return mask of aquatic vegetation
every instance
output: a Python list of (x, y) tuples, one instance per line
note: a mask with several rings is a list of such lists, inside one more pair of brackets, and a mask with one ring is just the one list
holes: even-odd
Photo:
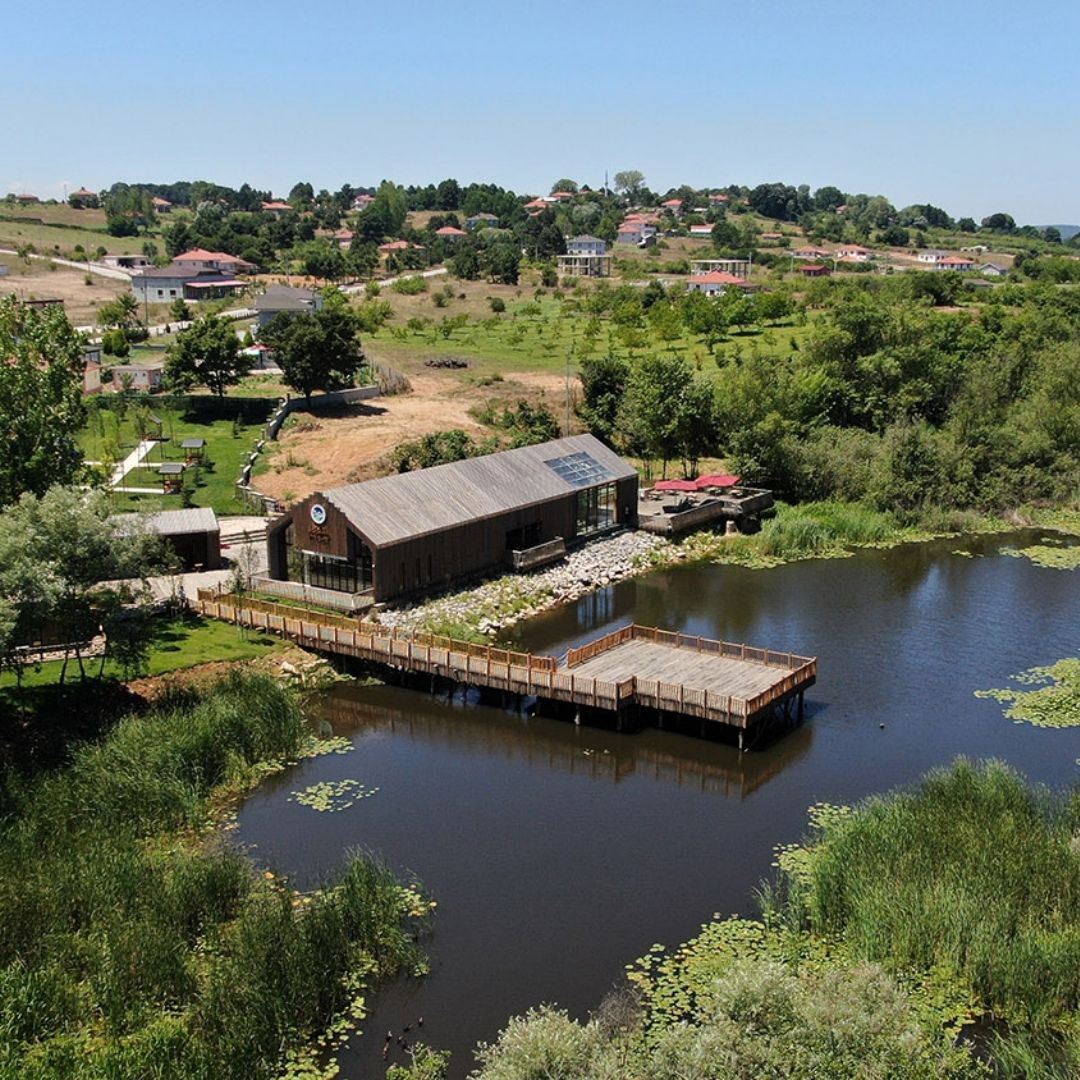
[(352, 778), (334, 782), (329, 781), (316, 783), (302, 790), (291, 792), (288, 801), (299, 803), (317, 811), (330, 813), (343, 811), (351, 807), (361, 800), (375, 795), (380, 788), (367, 788), (359, 781)]
[(1080, 726), (1080, 659), (1072, 658), (1059, 661), (1052, 665), (1032, 668), (1013, 677), (1014, 681), (1032, 689), (1009, 688), (975, 691), (976, 697), (993, 699), (1008, 705), (1004, 715), (1014, 720), (1048, 728), (1063, 728)]
[(1002, 554), (1019, 558), (1027, 558), (1037, 566), (1054, 569), (1067, 570), (1080, 568), (1080, 545), (1064, 546), (1041, 544), (1018, 549), (1014, 548), (1003, 549)]
[(150, 711), (121, 720), (102, 742), (77, 749), (68, 766), (35, 781), (7, 774), (0, 832), (0, 1076), (34, 1080), (76, 1075), (87, 1080), (176, 1079), (236, 1076), (265, 1080), (279, 1075), (286, 1059), (329, 1050), (355, 1022), (375, 981), (421, 965), (416, 933), (430, 913), (417, 886), (402, 887), (387, 868), (351, 853), (338, 883), (304, 895), (271, 870), (255, 875), (247, 858), (224, 841), (218, 827), (221, 805), (302, 752), (309, 734), (293, 694), (268, 677), (235, 675), (205, 690), (180, 692)]

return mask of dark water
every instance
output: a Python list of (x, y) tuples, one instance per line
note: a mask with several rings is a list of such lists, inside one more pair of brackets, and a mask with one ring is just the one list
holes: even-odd
[[(1080, 573), (1051, 570), (995, 553), (1005, 545), (1037, 541), (1038, 533), (1019, 537), (948, 541), (757, 571), (715, 566), (682, 568), (619, 584), (531, 622), (515, 639), (534, 650), (556, 652), (628, 621), (820, 656), (819, 681), (807, 697), (807, 724), (760, 752), (741, 755), (731, 746), (652, 729), (628, 736), (388, 687), (341, 686), (326, 704), (335, 731), (352, 735), (356, 750), (309, 761), (264, 785), (242, 809), (240, 835), (260, 860), (294, 876), (300, 888), (332, 877), (347, 848), (376, 851), (401, 872), (415, 872), (438, 901), (430, 977), (382, 992), (359, 1040), (341, 1057), (345, 1076), (383, 1077), (383, 1034), (424, 1016), (424, 1041), (453, 1050), (457, 1076), (466, 1073), (476, 1041), (492, 1039), (510, 1015), (549, 1000), (584, 1016), (616, 981), (625, 965), (657, 942), (679, 944), (714, 914), (754, 913), (753, 888), (769, 873), (775, 845), (799, 838), (810, 803), (847, 802), (906, 782), (960, 754), (1004, 758), (1035, 779), (1059, 786), (1075, 780), (1080, 731), (1039, 730), (1004, 720), (998, 703), (974, 698), (973, 690), (1006, 685), (1009, 675), (1080, 652)], [(289, 793), (316, 781), (354, 778), (380, 791), (341, 813), (324, 814), (287, 801)], [(958, 547), (983, 557), (957, 557)]]

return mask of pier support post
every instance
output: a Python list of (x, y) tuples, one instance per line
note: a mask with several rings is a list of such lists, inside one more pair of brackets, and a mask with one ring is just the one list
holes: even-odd
[(745, 752), (745, 728), (738, 728), (738, 748), (740, 752)]
[(797, 718), (798, 724), (802, 724), (804, 717), (804, 690), (800, 690), (798, 695)]

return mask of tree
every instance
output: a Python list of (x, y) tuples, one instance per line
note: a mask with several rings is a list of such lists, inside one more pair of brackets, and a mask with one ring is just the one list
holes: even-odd
[(633, 203), (637, 201), (645, 182), (645, 176), (641, 171), (634, 169), (617, 171), (614, 176), (614, 189), (626, 197), (629, 202)]
[(485, 271), (489, 280), (498, 283), (512, 285), (517, 284), (519, 275), (520, 259), (520, 251), (516, 245), (506, 242), (499, 242), (484, 251), (481, 257), (481, 264)]
[(1006, 234), (1016, 232), (1016, 225), (1015, 221), (1011, 215), (1001, 212), (997, 212), (982, 219), (981, 223), (981, 227), (994, 232)]
[(364, 359), (357, 337), (356, 317), (349, 309), (331, 305), (315, 312), (296, 315), (280, 313), (260, 331), (259, 338), (272, 349), (284, 375), (286, 384), (304, 395), (309, 406), (312, 392), (316, 390), (331, 391), (349, 385)]
[(115, 300), (106, 302), (100, 306), (97, 316), (97, 321), (99, 325), (124, 331), (128, 330), (138, 320), (138, 302), (132, 293), (126, 292), (119, 295)]
[(169, 309), (170, 317), (175, 320), (183, 322), (192, 320), (192, 313), (190, 307), (182, 297), (177, 297), (170, 305)]
[[(116, 520), (107, 495), (54, 486), (40, 497), (27, 493), (0, 515), (0, 593), (7, 601), (7, 619), (15, 617), (6, 637), (9, 644), (38, 639), (46, 626), (58, 629), (64, 641), (78, 643), (91, 639), (103, 625), (109, 638), (125, 636), (119, 626), (128, 605), (148, 599), (139, 580), (166, 563), (160, 539), (143, 528), (132, 527), (132, 519)], [(86, 677), (80, 645), (74, 647), (81, 674)], [(63, 683), (68, 657), (66, 652), (60, 679)]]
[(169, 348), (166, 360), (165, 378), (174, 389), (187, 389), (196, 385), (205, 386), (218, 396), (223, 398), (226, 387), (237, 384), (247, 371), (248, 361), (239, 355), (239, 340), (231, 323), (218, 316), (211, 315), (200, 318), (191, 326), (180, 332), (175, 343)]
[(568, 178), (561, 178), (553, 183), (551, 189), (551, 193), (560, 192), (565, 192), (573, 194), (577, 194), (579, 190), (579, 186), (577, 182)]
[(647, 356), (635, 365), (628, 378), (618, 422), (618, 430), (627, 452), (648, 459), (660, 459), (665, 475), (668, 461), (679, 453), (679, 406), (694, 378), (683, 357)]
[(118, 237), (138, 235), (140, 228), (145, 229), (153, 224), (156, 216), (153, 208), (152, 197), (148, 191), (121, 183), (112, 186), (104, 197), (104, 206), (106, 213), (106, 227), (110, 235)]
[(449, 178), (440, 182), (436, 189), (435, 198), (436, 208), (447, 211), (457, 211), (461, 205), (462, 193), (460, 185), (455, 179)]
[(957, 226), (958, 230), (967, 233), (972, 233), (976, 232), (977, 226), (973, 218), (969, 217), (962, 217), (957, 222)]
[(630, 374), (630, 368), (626, 361), (612, 355), (595, 358), (586, 358), (581, 361), (579, 376), (582, 386), (582, 399), (578, 412), (587, 425), (590, 431), (606, 442), (611, 443), (615, 437), (616, 423)]
[(1043, 230), (1042, 237), (1046, 242), (1054, 244), (1062, 244), (1062, 236), (1060, 230), (1054, 226), (1048, 226)]
[(0, 368), (0, 507), (14, 502), (24, 491), (42, 495), (51, 485), (73, 482), (83, 461), (75, 437), (85, 418), (82, 390), (84, 339), (71, 326), (61, 308), (53, 306), (40, 309), (23, 305), (13, 296), (0, 298), (0, 355), (7, 360)]

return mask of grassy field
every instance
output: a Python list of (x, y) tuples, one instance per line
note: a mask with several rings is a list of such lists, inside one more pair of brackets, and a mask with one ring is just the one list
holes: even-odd
[[(395, 318), (375, 334), (365, 336), (365, 347), (370, 356), (409, 373), (421, 371), (428, 359), (449, 356), (467, 359), (470, 367), (454, 373), (467, 380), (520, 372), (565, 373), (569, 355), (573, 372), (578, 358), (605, 354), (642, 355), (651, 352), (675, 353), (686, 358), (703, 376), (716, 371), (717, 359), (757, 348), (766, 355), (787, 355), (793, 341), (801, 342), (810, 331), (810, 325), (795, 325), (790, 319), (775, 326), (734, 332), (718, 345), (713, 356), (699, 337), (683, 335), (673, 340), (663, 340), (648, 326), (629, 339), (620, 336), (617, 326), (605, 319), (595, 324), (600, 331), (590, 342), (588, 325), (593, 321), (574, 309), (566, 300), (516, 298), (502, 315), (470, 316), (466, 326), (452, 326), (450, 321), (458, 314), (468, 314), (465, 302), (451, 301), (446, 309), (438, 309), (424, 296), (395, 298)], [(414, 320), (431, 320), (422, 326)]]
[[(206, 663), (248, 661), (284, 648), (283, 642), (273, 636), (250, 632), (243, 638), (237, 627), (217, 620), (194, 617), (161, 624), (155, 628), (151, 654), (144, 675), (153, 676)], [(50, 661), (43, 664), (24, 668), (22, 684), (26, 688), (55, 685), (59, 679), (63, 661)], [(16, 682), (13, 672), (5, 671), (0, 676), (0, 699)], [(68, 663), (67, 681), (78, 680), (78, 665), (73, 660)], [(105, 676), (119, 678), (123, 674), (109, 661), (105, 667)], [(92, 658), (86, 662), (88, 671), (97, 672), (99, 660)]]
[(99, 247), (104, 247), (109, 254), (141, 253), (143, 243), (150, 238), (161, 248), (161, 238), (153, 232), (147, 236), (129, 237), (113, 237), (108, 234), (105, 227), (105, 215), (103, 210), (75, 210), (66, 205), (51, 206), (15, 207), (0, 203), (0, 246), (17, 247), (31, 243), (40, 254), (70, 252), (79, 244), (91, 255)]
[[(219, 515), (245, 513), (245, 507), (234, 498), (234, 486), (241, 468), (262, 430), (262, 424), (235, 423), (230, 420), (203, 421), (152, 402), (150, 409), (162, 423), (161, 431), (168, 438), (150, 453), (150, 466), (132, 470), (125, 479), (126, 486), (161, 488), (161, 479), (154, 467), (163, 462), (184, 460), (180, 445), (184, 438), (197, 437), (207, 440), (206, 454), (211, 465), (197, 470), (189, 469), (187, 482), (192, 492), (192, 506), (213, 508)], [(94, 411), (80, 435), (79, 443), (88, 460), (99, 462), (122, 460), (137, 444), (138, 435), (132, 410), (120, 418), (112, 408)], [(137, 495), (116, 491), (113, 496), (119, 510), (179, 509), (183, 504), (180, 496)]]

